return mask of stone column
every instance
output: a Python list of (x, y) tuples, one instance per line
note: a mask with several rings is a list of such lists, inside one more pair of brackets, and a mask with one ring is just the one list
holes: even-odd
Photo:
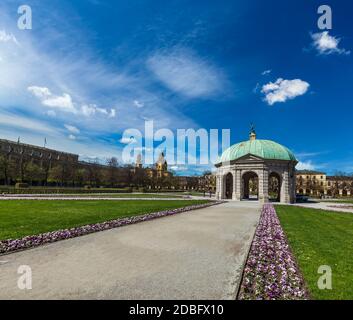
[(295, 169), (294, 165), (292, 165), (289, 170), (289, 179), (290, 183), (289, 188), (289, 196), (290, 194), (289, 201), (291, 203), (295, 203), (296, 201), (296, 182)]
[(236, 171), (234, 170), (232, 171), (233, 181), (233, 187), (232, 196), (232, 200), (237, 200), (236, 197), (236, 191), (237, 187), (236, 182)]
[(220, 199), (224, 199), (224, 179), (223, 175), (220, 175), (219, 178), (220, 182), (219, 180), (219, 195)]
[(265, 203), (269, 201), (268, 186), (268, 181), (269, 177), (268, 172), (265, 168), (263, 171), (257, 172), (258, 176), (258, 193), (259, 201)]
[(242, 199), (242, 187), (241, 170), (236, 170), (235, 172), (235, 176), (236, 192), (235, 198), (238, 202), (239, 201)]
[(218, 173), (216, 176), (216, 195), (215, 193), (216, 199), (220, 199), (220, 190), (219, 183), (220, 177)]
[(287, 170), (285, 170), (282, 175), (281, 193), (281, 203), (290, 203), (290, 198), (289, 181), (289, 174)]

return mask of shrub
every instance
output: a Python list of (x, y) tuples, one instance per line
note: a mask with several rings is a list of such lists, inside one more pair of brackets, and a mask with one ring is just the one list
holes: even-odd
[(18, 189), (23, 188), (27, 188), (30, 186), (26, 183), (24, 183), (18, 182), (17, 184), (16, 182), (15, 188)]
[(92, 188), (88, 189), (84, 188), (79, 188), (57, 187), (33, 187), (17, 188), (14, 186), (0, 186), (0, 193), (11, 194), (77, 194), (100, 193), (131, 193), (133, 189), (129, 188)]

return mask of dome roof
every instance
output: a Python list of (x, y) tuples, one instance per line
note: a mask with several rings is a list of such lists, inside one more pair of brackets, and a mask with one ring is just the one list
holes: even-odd
[(216, 162), (219, 164), (224, 162), (228, 162), (236, 160), (246, 155), (250, 154), (264, 159), (275, 160), (297, 161), (295, 156), (289, 149), (282, 145), (270, 140), (250, 139), (250, 140), (238, 143), (232, 146), (223, 152), (222, 157)]

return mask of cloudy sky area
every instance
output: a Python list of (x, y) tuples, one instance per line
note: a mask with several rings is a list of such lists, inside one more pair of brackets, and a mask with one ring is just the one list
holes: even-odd
[[(152, 1), (110, 1), (106, 0), (74, 1), (25, 1), (33, 9), (33, 30), (21, 30), (17, 28), (17, 8), (24, 2), (4, 0), (0, 5), (0, 137), (16, 141), (20, 136), (22, 142), (43, 145), (45, 137), (48, 147), (80, 154), (82, 159), (120, 156), (126, 140), (121, 137), (126, 128), (136, 128), (143, 132), (145, 120), (153, 120), (155, 129), (166, 128), (175, 131), (180, 128), (231, 129), (231, 144), (247, 139), (250, 123), (255, 124), (259, 138), (274, 140), (285, 145), (294, 151), (300, 161), (298, 168), (323, 170), (329, 173), (339, 170), (353, 172), (353, 133), (351, 126), (353, 116), (351, 87), (353, 75), (351, 50), (353, 30), (349, 13), (353, 10), (353, 5), (340, 1), (327, 1), (333, 11), (333, 29), (328, 31), (319, 30), (317, 25), (319, 1), (296, 1), (291, 3), (278, 1), (233, 1)], [(200, 174), (207, 166), (171, 165), (178, 174)]]

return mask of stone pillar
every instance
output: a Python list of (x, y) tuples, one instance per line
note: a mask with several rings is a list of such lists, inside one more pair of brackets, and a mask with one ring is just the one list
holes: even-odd
[(258, 193), (259, 201), (265, 203), (269, 201), (268, 186), (269, 175), (267, 169), (266, 171), (265, 169), (260, 172), (257, 172), (258, 176)]
[(349, 189), (347, 192), (347, 196), (351, 196), (351, 191)]
[(339, 191), (339, 195), (342, 196), (343, 194), (343, 190), (341, 188)]
[(219, 201), (220, 197), (220, 187), (219, 185), (220, 177), (218, 173), (216, 176), (216, 192), (215, 196), (217, 200), (218, 199)]
[(224, 180), (225, 180), (223, 175), (220, 175), (219, 189), (220, 191), (219, 190), (220, 195), (220, 199), (224, 199), (224, 182), (225, 184)]
[(220, 200), (223, 199), (223, 178), (222, 174), (219, 174), (218, 179), (219, 177), (218, 182), (218, 188), (219, 198)]
[(237, 200), (236, 197), (236, 191), (237, 187), (236, 182), (236, 173), (235, 169), (232, 173), (233, 179), (233, 187), (232, 196), (232, 200)]
[(241, 170), (236, 170), (235, 173), (235, 178), (236, 190), (236, 194), (235, 199), (239, 201), (242, 199), (242, 185)]
[(290, 179), (291, 183), (290, 190), (290, 203), (295, 203), (296, 201), (296, 181), (295, 166), (293, 165), (290, 169)]
[(290, 203), (290, 198), (289, 181), (289, 173), (288, 171), (284, 171), (282, 175), (281, 193), (281, 203)]

